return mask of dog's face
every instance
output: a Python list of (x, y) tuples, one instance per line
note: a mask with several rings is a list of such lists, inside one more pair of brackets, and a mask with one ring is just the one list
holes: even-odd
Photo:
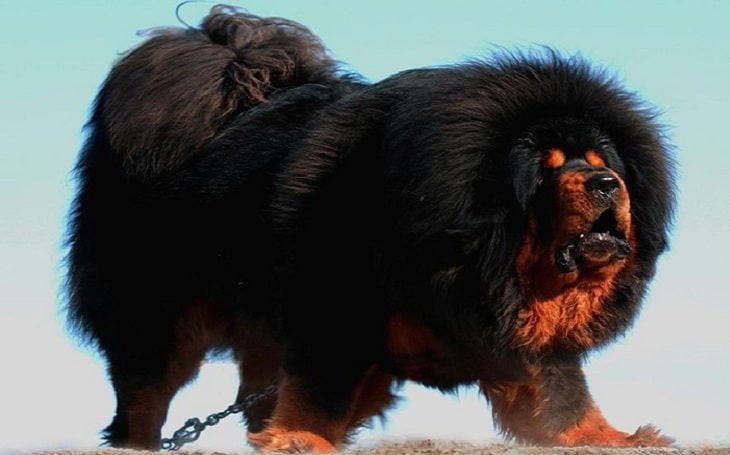
[(511, 152), (509, 163), (514, 188), (518, 199), (528, 216), (527, 238), (517, 261), (518, 273), (537, 298), (551, 297), (580, 282), (609, 280), (624, 267), (631, 255), (634, 245), (629, 195), (624, 180), (623, 163), (610, 140), (595, 127), (581, 122), (554, 122), (531, 128)]

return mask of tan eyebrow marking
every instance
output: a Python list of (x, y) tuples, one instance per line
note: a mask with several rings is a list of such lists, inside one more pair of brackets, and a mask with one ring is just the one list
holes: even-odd
[(559, 168), (565, 163), (566, 159), (564, 152), (559, 149), (555, 148), (549, 150), (545, 155), (542, 162), (542, 166), (546, 168)]
[(592, 166), (601, 167), (605, 167), (605, 162), (599, 154), (593, 150), (588, 150), (585, 154), (585, 158), (588, 163)]

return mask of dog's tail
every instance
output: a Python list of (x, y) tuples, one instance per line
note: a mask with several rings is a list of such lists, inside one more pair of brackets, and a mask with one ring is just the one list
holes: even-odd
[(265, 102), (271, 93), (280, 89), (308, 83), (329, 84), (336, 82), (340, 74), (338, 66), (320, 40), (303, 25), (282, 18), (261, 18), (227, 6), (220, 5), (212, 8), (198, 28), (153, 29), (149, 38), (122, 58), (113, 68), (100, 90), (89, 125), (95, 134), (102, 134), (110, 149), (122, 158), (127, 174), (148, 177), (174, 167), (216, 134), (227, 121), (244, 110)]

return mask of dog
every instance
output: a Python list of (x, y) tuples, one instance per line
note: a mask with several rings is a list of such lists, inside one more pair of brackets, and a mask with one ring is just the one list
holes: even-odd
[(67, 307), (72, 333), (102, 354), (117, 399), (116, 412), (102, 439), (111, 446), (157, 449), (171, 398), (195, 376), (205, 356), (229, 352), (239, 367), (241, 382), (234, 402), (242, 403), (274, 384), (277, 391), (243, 410), (249, 444), (261, 451), (329, 452), (349, 444), (362, 426), (396, 406), (398, 387), (409, 380), (446, 392), (476, 384), (491, 407), (496, 427), (509, 441), (546, 446), (667, 446), (673, 442), (650, 424), (628, 434), (608, 424), (589, 392), (581, 365), (588, 354), (623, 335), (635, 319), (671, 232), (676, 191), (674, 155), (655, 108), (585, 59), (551, 50), (500, 51), (484, 58), (446, 66), (406, 70), (373, 84), (345, 69), (307, 27), (287, 19), (260, 17), (219, 4), (195, 27), (158, 29), (114, 64), (95, 99), (74, 173), (77, 185), (67, 233)]

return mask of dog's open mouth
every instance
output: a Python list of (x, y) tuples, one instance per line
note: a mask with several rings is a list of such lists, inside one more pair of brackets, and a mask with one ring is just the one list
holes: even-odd
[(616, 218), (613, 210), (609, 208), (602, 213), (590, 227), (588, 231), (574, 236), (556, 252), (556, 267), (563, 273), (571, 272), (579, 268), (588, 268), (599, 267), (624, 258), (630, 253), (630, 246), (627, 242), (623, 233), (618, 231)]

